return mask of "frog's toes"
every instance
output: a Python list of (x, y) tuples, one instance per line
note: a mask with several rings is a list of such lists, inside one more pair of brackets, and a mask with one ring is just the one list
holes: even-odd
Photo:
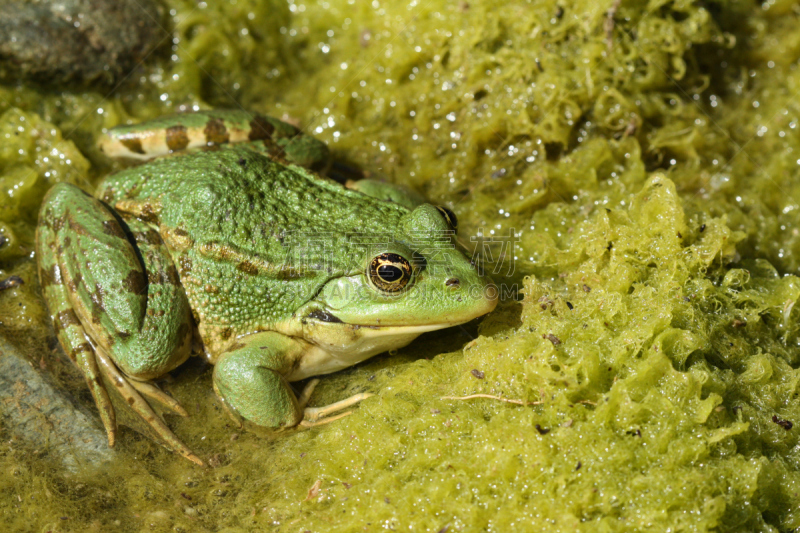
[(306, 384), (301, 393), (297, 398), (298, 406), (302, 409), (304, 409), (310, 399), (311, 395), (321, 380), (315, 378), (311, 380)]
[(314, 408), (304, 408), (304, 413), (303, 420), (298, 424), (303, 427), (311, 427), (326, 424), (352, 414), (352, 410), (338, 415), (330, 416), (329, 415), (356, 404), (367, 398), (375, 395), (371, 393), (361, 393), (335, 403), (326, 406)]
[(153, 393), (155, 398), (168, 404), (172, 409), (176, 406), (185, 413), (176, 401), (152, 385), (139, 382), (133, 385), (133, 380), (128, 380), (118, 369), (114, 363), (99, 347), (96, 351), (96, 356), (101, 370), (110, 382), (116, 386), (118, 391), (135, 412), (146, 422), (167, 447), (200, 466), (204, 466), (203, 462), (171, 431), (142, 396), (137, 388), (149, 396)]
[(184, 417), (189, 417), (188, 412), (181, 406), (179, 402), (161, 390), (150, 382), (131, 379), (129, 382), (138, 392), (158, 402), (164, 407), (177, 414)]

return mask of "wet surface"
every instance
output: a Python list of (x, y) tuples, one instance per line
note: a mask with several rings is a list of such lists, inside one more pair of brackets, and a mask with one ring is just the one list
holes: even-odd
[(6, 340), (0, 338), (0, 409), (4, 428), (12, 439), (23, 441), (27, 447), (43, 452), (70, 472), (100, 467), (113, 459), (114, 454), (109, 447), (105, 433), (94, 415), (76, 404), (71, 395), (57, 385), (45, 374), (34, 368), (30, 361)]

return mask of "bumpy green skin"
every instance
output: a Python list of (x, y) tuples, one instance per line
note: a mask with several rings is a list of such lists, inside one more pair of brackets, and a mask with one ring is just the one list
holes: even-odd
[[(420, 333), (468, 321), (493, 309), (496, 301), (491, 285), (454, 246), (454, 233), (440, 211), (426, 203), (414, 209), (346, 188), (273, 155), (266, 140), (162, 159), (112, 175), (98, 187), (98, 200), (65, 183), (52, 188), (43, 202), (37, 239), (40, 275), (61, 342), (83, 370), (102, 410), (106, 402), (92, 353), (107, 354), (126, 377), (141, 381), (156, 377), (182, 363), (190, 353), (192, 316), (208, 359), (215, 364), (214, 386), (222, 400), (235, 413), (262, 426), (297, 425), (304, 412), (286, 382), (345, 368), (384, 350), (405, 345)], [(408, 285), (396, 294), (378, 290), (369, 275), (369, 262), (382, 253), (399, 254), (415, 266)]]

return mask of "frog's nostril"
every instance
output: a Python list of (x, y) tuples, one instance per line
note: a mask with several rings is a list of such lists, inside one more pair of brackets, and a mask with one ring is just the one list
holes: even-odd
[(460, 280), (457, 278), (450, 278), (445, 281), (446, 286), (451, 287), (457, 288), (460, 284)]

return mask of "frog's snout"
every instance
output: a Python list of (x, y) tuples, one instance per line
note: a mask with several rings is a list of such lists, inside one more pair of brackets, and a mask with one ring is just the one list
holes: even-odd
[(450, 278), (445, 281), (445, 285), (448, 287), (455, 289), (459, 287), (461, 283), (460, 279), (458, 278), (452, 277), (454, 278)]

